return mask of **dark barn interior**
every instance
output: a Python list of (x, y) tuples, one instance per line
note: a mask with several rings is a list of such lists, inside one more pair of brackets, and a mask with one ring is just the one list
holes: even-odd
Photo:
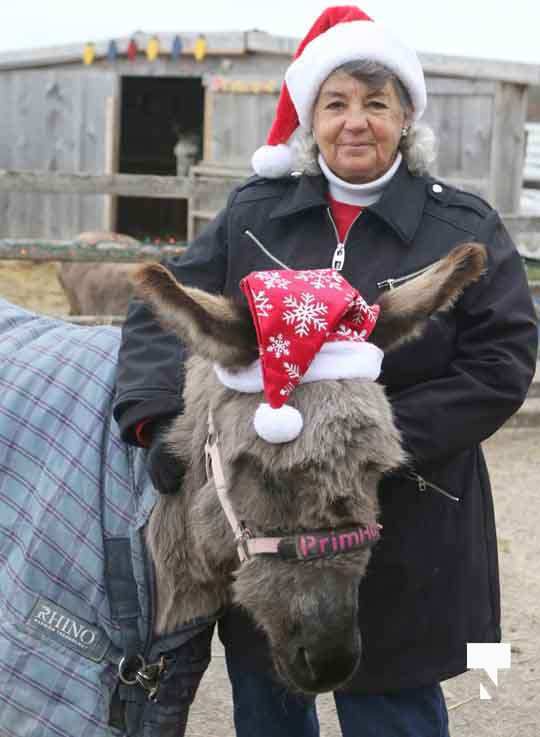
[[(177, 176), (177, 164), (174, 149), (180, 137), (196, 137), (199, 148), (199, 158), (202, 158), (202, 138), (204, 107), (204, 91), (201, 78), (163, 77), (122, 77), (121, 122), (118, 172), (123, 173), (170, 176)], [(185, 241), (187, 237), (187, 200), (131, 197), (118, 197), (116, 231), (130, 235), (142, 241)]]

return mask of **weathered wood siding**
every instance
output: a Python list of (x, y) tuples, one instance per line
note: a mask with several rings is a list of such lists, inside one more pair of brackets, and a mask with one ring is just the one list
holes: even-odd
[(207, 90), (206, 101), (207, 107), (212, 123), (208, 125), (208, 132), (205, 137), (204, 158), (205, 162), (219, 163), (225, 165), (248, 165), (252, 154), (265, 140), (274, 116), (278, 97), (278, 90), (274, 93), (248, 93), (220, 92)]
[[(90, 69), (78, 62), (47, 67), (35, 66), (52, 60), (24, 58), (27, 68), (16, 68), (0, 57), (0, 98), (3, 104), (3, 114), (0, 118), (0, 169), (20, 171), (28, 170), (102, 173), (112, 173), (111, 150), (116, 147), (111, 137), (110, 114), (119, 95), (122, 76), (218, 77), (223, 75), (245, 77), (256, 72), (257, 78), (281, 80), (290, 58), (271, 49), (269, 53), (238, 55), (243, 34), (228, 38), (220, 39), (224, 56), (208, 56), (200, 63), (188, 55), (177, 62), (165, 57), (150, 63), (142, 57), (135, 63), (120, 58), (116, 63), (97, 62)], [(114, 210), (114, 201), (104, 196), (88, 196), (0, 192), (0, 236), (25, 237), (70, 238), (81, 231), (110, 228)], [(261, 111), (256, 110), (263, 95), (247, 95), (239, 115), (231, 113), (226, 101), (221, 99), (216, 115), (226, 123), (223, 137), (205, 129), (205, 145), (210, 139), (216, 152), (225, 154), (228, 144), (231, 148), (230, 160), (241, 159), (242, 142), (245, 161), (264, 136), (271, 120), (277, 95), (267, 95), (273, 100)], [(261, 45), (256, 33), (253, 43)]]
[(433, 174), (444, 179), (460, 180), (465, 188), (469, 185), (487, 197), (489, 193), (489, 175), (491, 164), (491, 132), (493, 128), (494, 100), (497, 83), (490, 81), (479, 81), (438, 77), (427, 77), (428, 105), (424, 121), (433, 128), (438, 139), (438, 156), (433, 169)]
[[(274, 114), (278, 88), (295, 46), (294, 42), (258, 32), (207, 34), (209, 54), (198, 63), (188, 49), (196, 37), (182, 34), (187, 52), (175, 62), (167, 53), (174, 34), (159, 34), (164, 52), (155, 62), (148, 62), (142, 53), (134, 63), (122, 57), (113, 62), (98, 58), (91, 68), (81, 65), (81, 45), (0, 54), (0, 98), (4, 106), (0, 121), (0, 169), (104, 173), (114, 173), (114, 101), (118, 99), (122, 75), (153, 77), (201, 77), (206, 83), (203, 166), (238, 170), (248, 170), (251, 154), (265, 139)], [(540, 82), (540, 66), (420, 54), (426, 72), (429, 96), (426, 122), (433, 126), (440, 142), (439, 156), (432, 173), (484, 196), (503, 212), (517, 211), (522, 173), (527, 85)], [(114, 201), (102, 195), (90, 196), (44, 193), (0, 193), (0, 236), (69, 238), (86, 229), (108, 228), (114, 211)], [(274, 92), (217, 91), (212, 83), (219, 78), (227, 80), (272, 81), (277, 86)], [(224, 203), (200, 197), (191, 203), (190, 234)], [(125, 51), (128, 39), (118, 40), (119, 52)], [(98, 56), (106, 53), (106, 42), (97, 45)], [(144, 47), (149, 36), (139, 34), (140, 49)]]
[[(483, 196), (502, 212), (514, 212), (518, 210), (523, 168), (524, 130), (527, 90), (526, 85), (492, 80), (480, 80), (439, 76), (427, 73), (428, 105), (424, 121), (433, 128), (438, 140), (438, 158), (431, 170), (434, 175)], [(204, 158), (205, 163), (248, 167), (251, 154), (265, 139), (274, 115), (277, 93), (247, 94), (241, 91), (214, 91), (210, 82), (206, 96), (206, 112)]]
[[(101, 71), (82, 75), (71, 69), (54, 68), (46, 70), (14, 70), (0, 74), (0, 96), (3, 112), (0, 118), (0, 168), (9, 169), (99, 173), (105, 169), (105, 118), (107, 97), (114, 95), (116, 79), (114, 74)], [(79, 196), (66, 194), (58, 195), (26, 193), (11, 194), (3, 192), (0, 196), (0, 234), (14, 236), (47, 236), (55, 238), (100, 226), (103, 218), (104, 196), (89, 197), (83, 200)]]

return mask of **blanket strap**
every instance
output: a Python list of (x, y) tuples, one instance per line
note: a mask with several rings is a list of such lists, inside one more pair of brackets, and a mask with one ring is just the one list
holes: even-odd
[[(142, 647), (138, 624), (140, 615), (138, 593), (132, 565), (131, 546), (129, 538), (111, 538), (104, 540), (105, 562), (105, 578), (111, 609), (111, 617), (119, 623), (123, 654), (122, 669), (126, 677), (131, 673), (135, 674), (140, 666)], [(129, 685), (119, 682), (111, 698), (110, 717), (109, 721), (110, 725), (126, 731), (127, 735), (135, 735), (139, 730), (146, 698), (143, 690), (138, 688), (134, 689)]]

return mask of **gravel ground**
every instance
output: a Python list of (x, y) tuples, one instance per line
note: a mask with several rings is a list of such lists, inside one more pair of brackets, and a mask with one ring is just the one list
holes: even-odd
[[(499, 432), (485, 444), (494, 490), (499, 538), (499, 554), (502, 582), (503, 640), (512, 644), (512, 664), (510, 670), (499, 672), (498, 688), (494, 686), (484, 672), (472, 671), (446, 682), (444, 688), (450, 715), (450, 732), (452, 737), (538, 737), (540, 732), (540, 575), (537, 570), (540, 557), (540, 536), (537, 531), (540, 514), (540, 455), (538, 451), (539, 429), (507, 429)], [(187, 737), (234, 737), (230, 688), (220, 645), (215, 643), (213, 661), (203, 680), (191, 714)], [(341, 737), (331, 695), (324, 695), (317, 700), (322, 737)], [(480, 684), (492, 695), (492, 700), (479, 700)]]

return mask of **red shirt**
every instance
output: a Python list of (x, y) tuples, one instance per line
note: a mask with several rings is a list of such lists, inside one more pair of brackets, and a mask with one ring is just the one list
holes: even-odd
[(353, 205), (340, 202), (332, 198), (328, 192), (327, 199), (331, 209), (331, 213), (339, 234), (340, 241), (344, 240), (348, 230), (357, 216), (362, 212), (362, 206), (358, 205)]

